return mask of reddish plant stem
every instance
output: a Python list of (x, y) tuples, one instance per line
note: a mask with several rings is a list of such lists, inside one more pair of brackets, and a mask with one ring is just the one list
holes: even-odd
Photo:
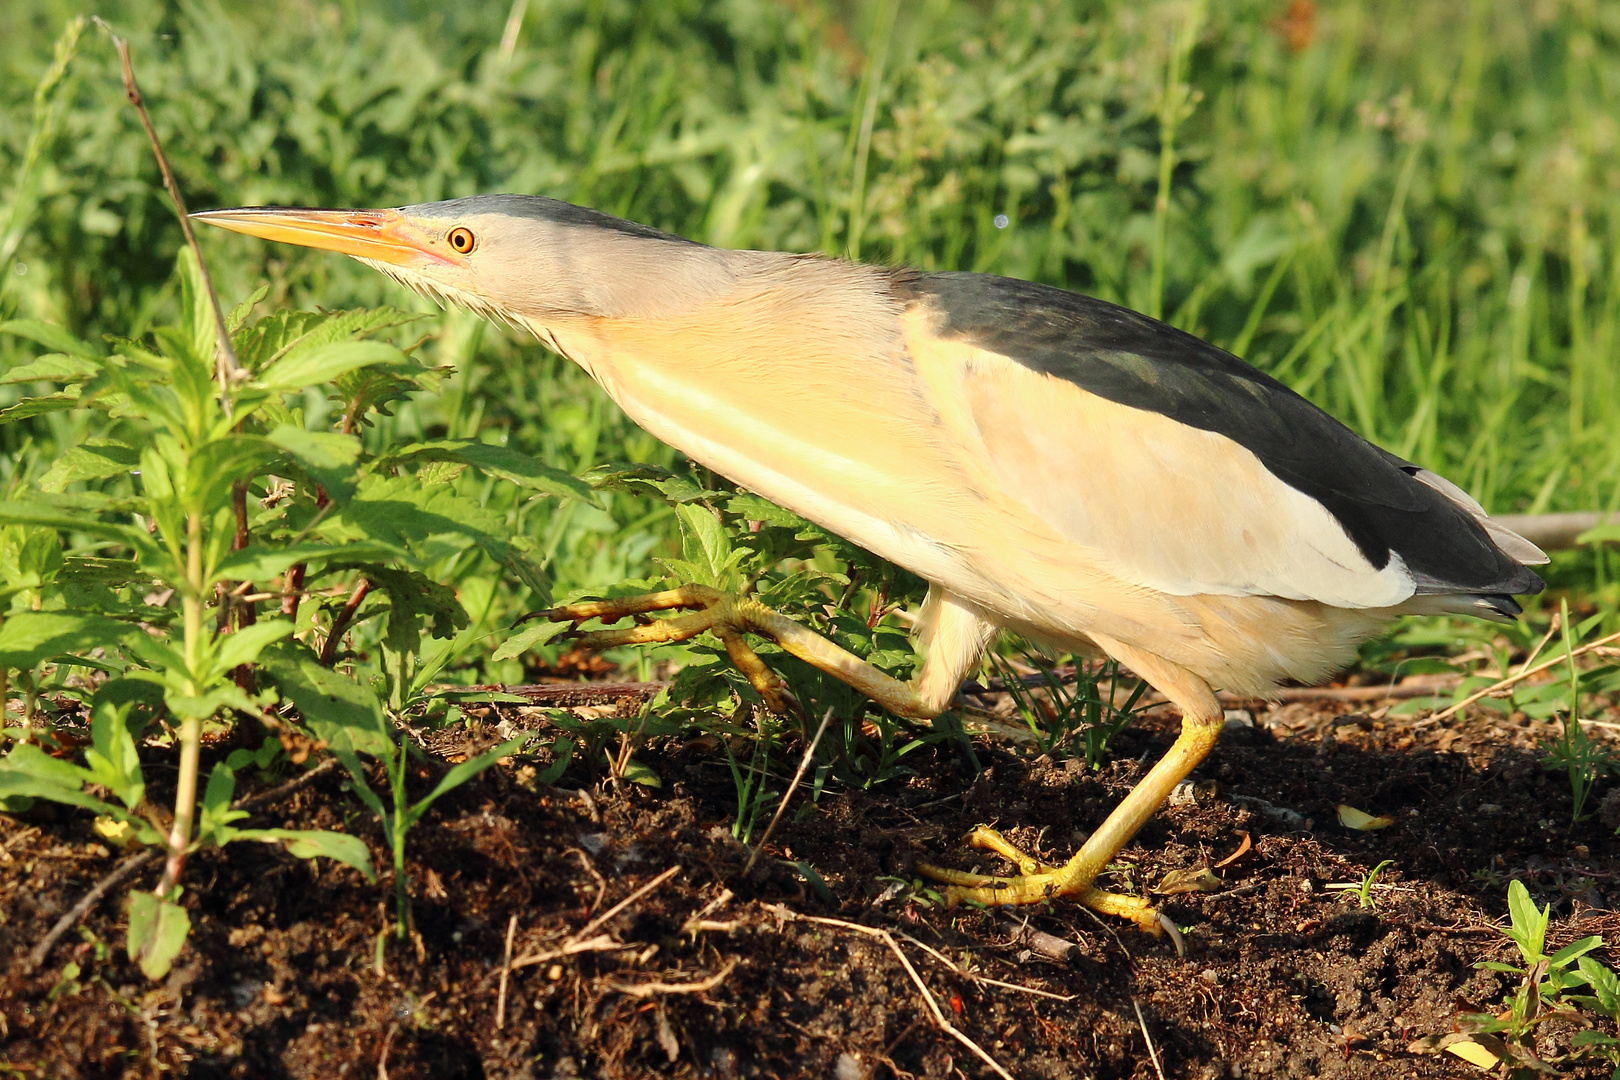
[(371, 587), (371, 583), (368, 578), (362, 577), (345, 605), (333, 622), (331, 632), (323, 645), (319, 660), (322, 665), (329, 666), (334, 662), (342, 637), (352, 622), (357, 611)]
[[(281, 609), (283, 614), (290, 617), (296, 616), (298, 606), (301, 600), (307, 568), (305, 563), (300, 562), (288, 568), (284, 578), (284, 590)], [(317, 520), (330, 504), (330, 499), (321, 485), (316, 485), (316, 494)]]
[[(248, 485), (246, 481), (237, 481), (233, 486), (233, 505), (236, 527), (232, 545), (233, 552), (245, 549), (250, 541), (247, 508)], [(235, 615), (235, 624), (237, 629), (256, 624), (256, 603), (238, 601), (227, 592), (224, 601), (228, 602)], [(233, 670), (232, 676), (237, 685), (247, 694), (253, 694), (257, 686), (253, 664), (242, 664)]]
[(289, 568), (284, 579), (284, 589), (281, 604), (282, 614), (290, 617), (295, 616), (301, 598), (306, 570), (306, 563), (297, 563)]

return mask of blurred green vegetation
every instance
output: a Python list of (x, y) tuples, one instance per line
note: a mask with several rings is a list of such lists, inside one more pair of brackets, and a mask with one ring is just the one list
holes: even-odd
[[(1620, 132), (1620, 4), (1576, 2), (1328, 2), (852, 3), (764, 0), (436, 5), (408, 0), (223, 4), (194, 0), (125, 0), (101, 11), (131, 42), (143, 87), (191, 208), (266, 203), (376, 207), (502, 190), (551, 194), (723, 246), (804, 250), (1037, 279), (1156, 312), (1275, 373), (1374, 440), (1458, 481), (1496, 512), (1620, 507)], [(46, 318), (84, 337), (140, 333), (175, 313), (178, 234), (105, 38), (89, 31), (61, 82), (36, 101), (57, 35), (78, 6), (64, 0), (25, 0), (0, 9), (0, 317)], [(402, 403), (364, 435), (372, 449), (401, 438), (475, 438), (519, 449), (574, 473), (616, 460), (680, 467), (673, 453), (630, 425), (582, 373), (535, 343), (457, 312), (412, 325), (422, 361), (456, 367), (440, 394)], [(536, 500), (469, 475), (456, 482), (536, 539), (561, 597), (650, 573), (650, 559), (677, 551), (676, 516), (667, 504), (606, 490), (602, 506)], [(367, 268), (334, 256), (212, 234), (202, 238), (227, 306), (268, 280), (268, 307), (425, 306)], [(0, 479), (34, 478), (88, 434), (89, 414), (77, 411), (0, 426)], [(1593, 549), (1561, 558), (1554, 578), (1615, 606), (1614, 556)], [(492, 630), (527, 601), (522, 592), (485, 606)], [(487, 664), (479, 677), (516, 679), (514, 660)], [(19, 362), (30, 350), (0, 341), (0, 366)], [(327, 403), (312, 396), (305, 413), (315, 425)], [(474, 572), (447, 559), (446, 579)]]

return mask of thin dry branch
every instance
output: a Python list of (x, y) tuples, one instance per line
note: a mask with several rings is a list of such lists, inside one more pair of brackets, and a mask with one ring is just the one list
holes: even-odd
[(573, 940), (581, 939), (675, 876), (681, 868), (677, 865), (669, 868), (645, 884), (571, 936)]
[(765, 909), (788, 921), (804, 921), (840, 928), (882, 941), (896, 957), (919, 993), (938, 1027), (967, 1048), (1004, 1080), (1014, 1080), (1013, 1076), (971, 1038), (947, 1020), (935, 999), (908, 958), (888, 931), (834, 918), (803, 915), (779, 905), (765, 905)]
[(1140, 1005), (1137, 999), (1133, 997), (1132, 1002), (1135, 1013), (1149, 1053), (1150, 1059), (1159, 1080), (1165, 1080), (1165, 1076), (1152, 1040), (1147, 1028)]
[(229, 385), (243, 374), (232, 344), (224, 313), (191, 224), (187, 209), (137, 84), (128, 45), (99, 15), (93, 20), (111, 39), (120, 57), (123, 83), (127, 98), (139, 115), (161, 173), (164, 186), (174, 206), (186, 241), (198, 263), (199, 273), (212, 307), (215, 318), (219, 379), (222, 391), (222, 405), (228, 417), (230, 412)]
[(658, 981), (640, 984), (622, 983), (610, 980), (606, 982), (606, 986), (614, 991), (634, 997), (647, 998), (669, 994), (690, 994), (701, 993), (714, 989), (734, 970), (738, 962), (734, 958), (721, 970), (708, 978), (694, 982), (677, 984)]
[(1526, 667), (1514, 674), (1500, 680), (1445, 709), (1414, 724), (1413, 728), (1425, 727), (1439, 722), (1455, 715), (1468, 706), (1486, 697), (1492, 696), (1517, 684), (1532, 676), (1616, 641), (1620, 641), (1620, 631), (1576, 649), (1567, 654), (1556, 656), (1533, 667)]
[(833, 709), (829, 708), (809, 745), (807, 747), (796, 771), (774, 814), (758, 844), (754, 849), (743, 869), (744, 877), (750, 872), (777, 825), (790, 800), (800, 783), (828, 726), (833, 715)]
[(921, 949), (949, 968), (955, 973), (978, 984), (994, 986), (1018, 992), (1065, 1002), (1074, 1000), (1078, 995), (1065, 995), (982, 976), (963, 968), (937, 950), (916, 938), (902, 932), (897, 936)]
[(582, 940), (576, 939), (565, 942), (556, 948), (539, 950), (519, 957), (511, 961), (510, 969), (514, 970), (582, 953), (619, 951), (627, 949), (633, 946), (618, 942), (608, 935), (602, 934), (590, 939)]
[(502, 967), (499, 981), (498, 1000), (496, 1019), (496, 1027), (498, 1031), (503, 1029), (507, 998), (509, 980), (512, 967), (512, 953), (518, 917), (515, 912), (510, 917), (506, 936)]

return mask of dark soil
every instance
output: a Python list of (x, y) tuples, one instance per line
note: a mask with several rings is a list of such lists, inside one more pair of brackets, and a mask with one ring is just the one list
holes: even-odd
[[(989, 821), (1051, 860), (1065, 858), (1174, 737), (1173, 718), (1153, 715), (1116, 739), (1103, 769), (1017, 757), (1010, 744), (978, 743), (979, 777), (945, 748), (912, 755), (916, 776), (865, 791), (827, 792), (806, 815), (786, 814), (759, 866), (745, 876), (746, 850), (729, 837), (736, 800), (724, 753), (710, 743), (653, 745), (639, 756), (663, 778), (662, 789), (602, 786), (584, 792), (534, 785), (532, 767), (497, 768), (441, 800), (409, 840), (417, 943), (385, 936), (391, 887), (330, 863), (298, 861), (279, 848), (245, 843), (195, 856), (186, 872), (192, 939), (165, 983), (149, 984), (125, 955), (119, 890), (60, 942), (41, 971), (26, 973), (25, 956), (62, 912), (118, 863), (81, 814), (44, 806), (0, 827), (0, 1076), (405, 1077), (991, 1077), (992, 1069), (936, 1023), (913, 979), (884, 938), (806, 915), (887, 931), (950, 1022), (1014, 1077), (1424, 1077), (1485, 1075), (1448, 1054), (1415, 1054), (1412, 1043), (1453, 1031), (1462, 1012), (1501, 1004), (1510, 980), (1473, 965), (1513, 957), (1497, 930), (1511, 877), (1554, 906), (1553, 941), (1620, 931), (1620, 852), (1609, 826), (1592, 819), (1571, 830), (1568, 782), (1541, 767), (1545, 725), (1474, 719), (1443, 727), (1339, 718), (1298, 704), (1260, 713), (1253, 728), (1230, 732), (1200, 773), (1218, 792), (1166, 807), (1125, 852), (1109, 887), (1139, 892), (1178, 869), (1216, 865), (1250, 841), (1249, 851), (1219, 869), (1220, 891), (1164, 896), (1161, 908), (1185, 929), (1186, 950), (1063, 902), (1006, 915), (931, 905), (907, 886), (919, 858), (990, 869), (994, 860), (959, 845), (970, 826)], [(389, 865), (376, 827), (333, 772), (280, 801), (256, 823), (348, 829), (370, 839), (378, 866)], [(1384, 831), (1354, 832), (1337, 823), (1336, 803), (1396, 818)], [(1068, 960), (1048, 959), (1027, 940), (1026, 926), (1076, 945)], [(1350, 888), (1388, 859), (1368, 910)], [(1572, 1026), (1543, 1026), (1543, 1053), (1566, 1046)], [(502, 1014), (503, 956), (512, 919), (516, 930)], [(824, 880), (830, 902), (790, 864), (803, 861)], [(620, 903), (673, 867), (674, 873), (603, 920)], [(1586, 1064), (1565, 1074), (1607, 1077), (1608, 1069)], [(152, 887), (156, 863), (135, 880)]]

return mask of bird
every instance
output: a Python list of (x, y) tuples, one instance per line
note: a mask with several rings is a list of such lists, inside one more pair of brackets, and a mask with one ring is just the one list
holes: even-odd
[(926, 721), (944, 711), (1002, 630), (1054, 649), (1116, 659), (1181, 711), (1176, 741), (1066, 862), (1052, 866), (1023, 854), (988, 827), (968, 839), (1016, 864), (1016, 875), (975, 875), (922, 863), (918, 871), (943, 884), (946, 902), (1006, 906), (1068, 897), (1156, 933), (1161, 918), (1146, 898), (1097, 889), (1097, 876), (1216, 744), (1225, 718), (1216, 691), (1268, 699), (1285, 683), (1315, 684), (1348, 664), (1359, 645), (1400, 614), (1462, 613), (1505, 622), (1522, 612), (1514, 597), (1540, 592), (1543, 552), (1494, 520), (1461, 487), (1366, 440), (1296, 392), (1232, 354), (1155, 318), (1069, 290), (988, 274), (879, 266), (814, 254), (722, 249), (552, 198), (507, 193), (382, 209), (237, 208), (199, 212), (195, 219), (252, 236), (350, 255), (427, 297), (524, 329), (584, 369), (632, 420), (694, 461), (911, 572), (929, 583), (913, 632), (921, 666), (903, 683), (752, 597), (691, 584), (645, 596), (565, 605), (545, 613), (557, 621), (636, 619), (638, 625), (590, 634), (597, 647), (715, 635), (769, 705), (782, 709), (779, 685), (744, 637), (758, 635), (847, 683), (896, 715)]

